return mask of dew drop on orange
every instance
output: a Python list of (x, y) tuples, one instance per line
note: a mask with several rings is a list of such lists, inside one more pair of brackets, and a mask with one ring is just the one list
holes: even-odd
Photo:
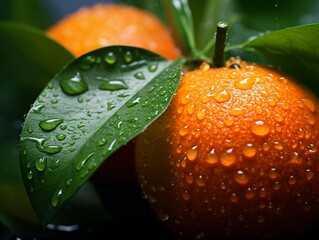
[(255, 79), (249, 77), (241, 80), (236, 81), (234, 84), (235, 88), (241, 90), (248, 90), (252, 89), (253, 84), (255, 83)]
[(220, 157), (220, 161), (222, 165), (227, 166), (227, 167), (232, 165), (234, 164), (236, 160), (236, 156), (234, 152), (233, 153), (233, 148), (231, 148), (227, 150), (222, 153)]
[(282, 143), (278, 142), (274, 142), (274, 148), (277, 150), (282, 150), (284, 148)]
[(288, 181), (288, 182), (290, 185), (294, 185), (295, 184), (297, 180), (296, 179), (293, 175), (289, 176)]
[(301, 155), (297, 152), (292, 152), (290, 156), (289, 161), (290, 164), (294, 164), (298, 165), (302, 163), (302, 159)]
[(193, 114), (195, 110), (195, 106), (192, 104), (193, 105), (189, 105), (187, 109), (187, 111), (189, 114)]
[(206, 116), (206, 109), (201, 109), (203, 110), (198, 111), (196, 116), (198, 120), (203, 120)]
[(257, 151), (256, 147), (252, 146), (254, 145), (250, 143), (247, 143), (247, 144), (243, 146), (242, 151), (245, 156), (249, 158), (253, 157), (255, 156)]
[(253, 199), (255, 196), (255, 191), (253, 189), (249, 188), (245, 191), (245, 198), (249, 200), (249, 199)]
[(235, 116), (243, 115), (244, 113), (243, 109), (239, 107), (232, 107), (230, 111), (230, 115)]
[(188, 184), (192, 184), (194, 180), (192, 175), (190, 174), (186, 176), (185, 179)]
[(233, 125), (234, 121), (235, 120), (231, 117), (230, 117), (226, 119), (225, 123), (226, 127), (227, 125), (228, 127)]
[(276, 168), (271, 168), (269, 172), (269, 177), (272, 179), (276, 179), (279, 175), (278, 170), (277, 172)]
[(212, 149), (206, 156), (205, 161), (209, 164), (214, 164), (218, 162), (219, 160), (217, 154), (216, 154), (214, 149)]
[(313, 101), (307, 98), (303, 98), (305, 99), (302, 99), (303, 105), (313, 113), (314, 111), (315, 113), (316, 107)]
[(234, 179), (238, 184), (243, 185), (247, 184), (249, 181), (249, 179), (242, 170), (239, 170), (235, 173), (234, 178)]
[(206, 185), (206, 183), (204, 177), (201, 175), (199, 175), (196, 179), (196, 184), (200, 187), (202, 187)]
[(309, 116), (305, 116), (306, 120), (309, 124), (314, 125), (314, 124), (316, 121), (315, 117), (312, 115), (307, 115)]
[(266, 136), (270, 131), (270, 125), (261, 120), (257, 120), (259, 121), (255, 121), (251, 126), (251, 129), (252, 133), (258, 136)]
[(280, 122), (282, 122), (284, 119), (281, 115), (277, 114), (274, 116), (275, 121)]
[(230, 93), (228, 91), (224, 90), (220, 92), (219, 92), (214, 95), (214, 98), (217, 102), (222, 103), (226, 102), (230, 100)]
[(230, 197), (230, 201), (233, 203), (237, 203), (239, 199), (238, 195), (236, 193), (232, 193)]
[(314, 176), (314, 174), (312, 170), (311, 169), (307, 169), (306, 172), (306, 178), (309, 182)]
[(184, 136), (188, 134), (190, 131), (188, 127), (188, 125), (184, 125), (186, 126), (180, 128), (179, 131), (180, 136)]
[(185, 201), (186, 199), (186, 201), (190, 199), (191, 196), (190, 195), (187, 191), (185, 191), (182, 196)]
[(187, 158), (191, 161), (192, 161), (196, 160), (198, 153), (198, 151), (197, 146), (195, 146), (193, 147), (187, 151)]

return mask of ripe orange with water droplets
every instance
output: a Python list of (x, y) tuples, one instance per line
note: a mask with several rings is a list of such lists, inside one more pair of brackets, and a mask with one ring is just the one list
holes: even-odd
[(144, 48), (159, 54), (169, 59), (176, 59), (180, 54), (169, 31), (161, 21), (150, 13), (140, 9), (126, 5), (114, 4), (97, 4), (90, 7), (84, 7), (63, 19), (48, 29), (48, 35), (60, 43), (67, 49), (72, 52), (75, 56), (79, 56), (85, 53), (101, 47), (113, 45), (126, 45)]
[(319, 140), (318, 136), (319, 126), (319, 109), (318, 98), (288, 78), (271, 69), (232, 58), (227, 63), (226, 67), (214, 69), (205, 63), (197, 70), (187, 72), (182, 78), (178, 89), (165, 113), (141, 135), (136, 139), (136, 163), (139, 180), (144, 195), (158, 217), (174, 230), (185, 238), (198, 239), (253, 239), (293, 237), (303, 233), (315, 225), (319, 215)]

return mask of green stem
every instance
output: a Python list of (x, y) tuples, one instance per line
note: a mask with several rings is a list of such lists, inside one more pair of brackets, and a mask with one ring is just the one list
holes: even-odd
[(215, 67), (223, 67), (224, 65), (224, 55), (225, 45), (227, 33), (228, 24), (225, 22), (219, 22), (217, 23), (216, 40), (215, 49), (213, 59), (213, 63)]

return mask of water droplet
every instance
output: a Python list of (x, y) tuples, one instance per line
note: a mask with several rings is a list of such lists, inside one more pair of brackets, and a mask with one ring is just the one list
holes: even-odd
[(188, 125), (184, 125), (186, 126), (180, 128), (179, 131), (180, 136), (184, 136), (188, 134), (189, 134), (190, 130), (189, 131)]
[(164, 221), (163, 222), (168, 220), (169, 219), (169, 215), (163, 212), (164, 211), (159, 211), (158, 214), (158, 218), (160, 221)]
[(230, 197), (230, 201), (233, 203), (237, 203), (239, 199), (238, 195), (236, 193), (232, 193)]
[(33, 131), (34, 130), (30, 127), (27, 129), (28, 133), (32, 133)]
[(282, 143), (278, 142), (274, 142), (274, 148), (277, 150), (282, 150), (284, 147)]
[(76, 170), (79, 171), (83, 168), (88, 161), (94, 154), (95, 153), (90, 153), (92, 154), (89, 154), (86, 158), (81, 161), (77, 162), (75, 166)]
[(198, 111), (196, 115), (197, 119), (201, 121), (202, 120), (206, 117), (206, 109), (202, 109)]
[(236, 160), (236, 156), (233, 150), (233, 148), (231, 148), (226, 150), (221, 154), (220, 159), (220, 163), (221, 161), (222, 165), (227, 166), (227, 167), (232, 165), (234, 164)]
[(217, 102), (221, 103), (229, 101), (231, 96), (229, 92), (225, 90), (224, 90), (220, 92), (215, 94), (214, 97), (214, 98)]
[(47, 163), (47, 159), (44, 157), (40, 158), (35, 161), (35, 166), (37, 170), (41, 172), (45, 170)]
[(214, 164), (218, 162), (219, 160), (218, 156), (216, 155), (218, 154), (216, 154), (214, 149), (212, 149), (206, 156), (205, 161), (209, 164)]
[(77, 100), (79, 103), (83, 103), (84, 102), (84, 98), (82, 97), (78, 97)]
[(115, 63), (116, 61), (116, 57), (114, 53), (112, 52), (108, 52), (105, 57), (104, 60), (107, 64), (111, 65)]
[(29, 173), (28, 171), (26, 175), (29, 180), (31, 180), (33, 178), (33, 174), (34, 175), (32, 170), (29, 171)]
[(135, 99), (128, 104), (127, 107), (130, 108), (140, 103), (141, 98), (139, 97)]
[(49, 82), (47, 86), (49, 90), (50, 89), (53, 89), (53, 83), (51, 82)]
[(303, 105), (313, 113), (315, 112), (316, 108), (316, 106), (313, 101), (307, 98), (303, 98), (305, 99), (302, 99)]
[(302, 163), (302, 159), (303, 160), (301, 156), (298, 152), (292, 152), (289, 159), (289, 163), (292, 164), (297, 164), (297, 165)]
[(187, 201), (188, 200), (189, 200), (191, 196), (190, 195), (188, 192), (189, 191), (185, 191), (182, 195), (183, 199)]
[(133, 60), (133, 56), (131, 52), (130, 51), (126, 51), (124, 55), (124, 59), (125, 63), (131, 63)]
[(134, 74), (134, 77), (139, 80), (144, 80), (145, 78), (145, 76), (143, 72), (138, 72)]
[(89, 89), (87, 84), (79, 72), (78, 72), (72, 77), (68, 78), (64, 78), (60, 80), (60, 86), (63, 91), (64, 92), (69, 95), (77, 95), (82, 93), (88, 90)]
[(203, 176), (201, 175), (199, 175), (196, 179), (196, 181), (195, 181), (197, 185), (197, 186), (202, 187), (206, 185), (206, 182)]
[(255, 135), (260, 136), (265, 136), (270, 132), (270, 128), (269, 124), (268, 124), (261, 120), (257, 120), (259, 121), (255, 121), (251, 126), (251, 130)]
[(242, 151), (245, 156), (249, 158), (251, 158), (255, 156), (257, 151), (256, 147), (252, 146), (254, 145), (250, 143), (247, 143), (244, 147), (243, 145)]
[(54, 154), (60, 152), (62, 149), (62, 147), (57, 145), (50, 145), (46, 146), (44, 145), (45, 143), (48, 139), (37, 138), (31, 137), (24, 137), (26, 138), (21, 138), (22, 141), (26, 140), (30, 140), (36, 143), (36, 148), (41, 152), (52, 154)]
[(243, 79), (240, 80), (236, 81), (235, 81), (234, 85), (236, 89), (243, 90), (250, 90), (254, 84), (255, 83), (255, 79), (253, 78), (247, 78)]
[(157, 64), (152, 64), (148, 66), (149, 73), (150, 72), (155, 72), (157, 70), (158, 66)]
[(185, 179), (188, 184), (192, 184), (194, 180), (192, 174), (191, 173), (185, 177)]
[(192, 161), (196, 160), (198, 153), (198, 151), (197, 146), (193, 146), (192, 148), (187, 151), (187, 158), (191, 161)]
[(56, 137), (59, 141), (63, 141), (66, 137), (66, 135), (62, 134), (57, 134)]
[(116, 91), (126, 89), (130, 88), (129, 87), (123, 80), (118, 79), (112, 80), (107, 79), (103, 79), (102, 78), (103, 82), (99, 87), (100, 90)]
[(249, 200), (249, 199), (253, 199), (255, 196), (255, 191), (251, 188), (249, 187), (245, 192), (245, 198)]
[(90, 70), (96, 62), (97, 58), (96, 60), (96, 57), (88, 55), (89, 56), (85, 56), (82, 61), (82, 64), (80, 66), (82, 70)]
[(53, 196), (51, 200), (51, 203), (53, 207), (57, 207), (61, 200), (61, 198), (63, 194), (63, 189), (61, 189), (57, 191)]
[(60, 128), (62, 130), (64, 130), (68, 127), (65, 125), (61, 125)]
[(276, 179), (279, 175), (278, 170), (277, 172), (276, 168), (272, 168), (269, 170), (269, 174), (268, 174), (271, 179)]
[(257, 222), (260, 223), (261, 223), (265, 222), (265, 218), (266, 219), (264, 215), (259, 215), (257, 218)]
[(100, 139), (98, 142), (98, 146), (104, 146), (107, 142), (108, 141), (104, 138)]
[(116, 106), (114, 103), (110, 102), (108, 102), (107, 105), (107, 110), (109, 111), (115, 108)]
[(315, 121), (316, 123), (316, 118), (312, 115), (307, 115), (309, 116), (305, 116), (306, 120), (309, 124), (314, 125)]
[(43, 120), (39, 122), (39, 126), (42, 130), (46, 131), (50, 131), (54, 130), (57, 126), (61, 124), (64, 121), (61, 119), (46, 119), (48, 120)]
[(309, 144), (307, 147), (308, 152), (311, 153), (316, 153), (318, 149), (314, 144)]
[(294, 185), (295, 184), (297, 180), (296, 179), (293, 175), (289, 176), (288, 181), (288, 182), (290, 185)]
[(312, 179), (314, 176), (314, 172), (310, 169), (306, 169), (306, 178), (308, 181)]
[(243, 109), (240, 107), (232, 107), (230, 111), (230, 115), (235, 116), (243, 115), (244, 113)]
[(44, 105), (42, 104), (38, 105), (34, 105), (32, 108), (32, 111), (37, 114), (41, 114), (41, 110), (43, 109)]
[(242, 170), (238, 170), (235, 174), (234, 176), (234, 180), (239, 184), (242, 185), (246, 185), (249, 181), (249, 179)]
[(231, 117), (230, 117), (226, 119), (225, 123), (226, 127), (227, 125), (228, 127), (233, 125), (234, 123), (234, 119)]
[(71, 186), (73, 179), (68, 179), (66, 183), (68, 185), (66, 186)]

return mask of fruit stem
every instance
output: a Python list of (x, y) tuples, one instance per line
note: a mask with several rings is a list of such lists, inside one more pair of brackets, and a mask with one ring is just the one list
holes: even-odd
[(227, 33), (228, 23), (226, 22), (218, 22), (217, 25), (216, 38), (215, 49), (213, 59), (213, 63), (215, 67), (223, 67), (224, 65), (224, 52), (226, 39)]

